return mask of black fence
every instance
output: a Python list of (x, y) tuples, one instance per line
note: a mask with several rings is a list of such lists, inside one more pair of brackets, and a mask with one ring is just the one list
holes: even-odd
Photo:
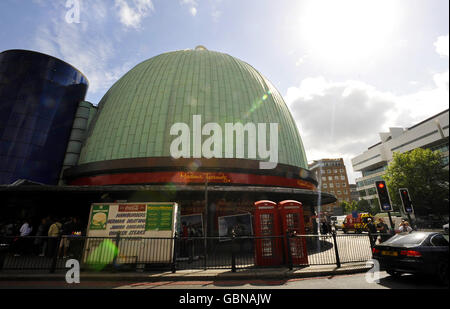
[[(174, 271), (184, 269), (228, 269), (235, 270), (257, 267), (287, 267), (291, 269), (310, 265), (336, 265), (340, 267), (343, 263), (358, 262), (366, 262), (372, 258), (371, 248), (379, 235), (357, 234), (333, 234), (326, 235), (296, 235), (264, 237), (234, 237), (142, 238), (136, 237), (130, 238), (84, 237), (80, 236), (62, 237), (0, 237), (0, 271), (41, 271), (56, 272), (68, 269), (67, 262), (73, 259), (78, 261), (82, 270), (108, 271), (129, 270), (135, 271), (158, 270), (169, 270)], [(308, 259), (297, 259), (298, 253), (304, 249)]]

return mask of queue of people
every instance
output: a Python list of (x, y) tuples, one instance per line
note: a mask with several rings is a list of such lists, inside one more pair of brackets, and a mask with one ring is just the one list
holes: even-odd
[[(31, 254), (41, 256), (53, 257), (57, 252), (59, 257), (67, 257), (72, 236), (82, 236), (82, 226), (78, 217), (61, 218), (48, 216), (41, 219), (36, 229), (33, 225), (31, 219), (26, 219), (21, 222), (17, 221), (13, 222), (0, 224), (0, 236), (3, 242), (10, 244), (10, 251), (17, 256)], [(57, 241), (61, 235), (61, 241)]]

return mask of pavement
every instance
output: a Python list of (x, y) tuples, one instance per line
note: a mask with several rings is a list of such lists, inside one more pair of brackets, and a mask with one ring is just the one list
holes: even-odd
[[(237, 269), (235, 273), (228, 269), (187, 270), (178, 270), (174, 273), (169, 271), (121, 272), (80, 272), (80, 280), (85, 281), (131, 281), (135, 282), (184, 281), (200, 281), (205, 280), (212, 281), (235, 280), (249, 280), (280, 279), (287, 280), (297, 278), (319, 277), (324, 276), (331, 276), (360, 273), (366, 272), (373, 267), (369, 264), (359, 262), (342, 264), (340, 268), (335, 265), (326, 265), (308, 266), (291, 270), (285, 267), (273, 268), (261, 268)], [(38, 281), (65, 280), (66, 272), (60, 272), (54, 273), (20, 272), (4, 271), (0, 273), (0, 281)]]

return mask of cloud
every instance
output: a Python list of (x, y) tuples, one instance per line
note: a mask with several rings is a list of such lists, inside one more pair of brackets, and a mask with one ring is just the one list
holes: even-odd
[(189, 6), (189, 11), (192, 16), (196, 16), (197, 12), (198, 2), (197, 0), (180, 0), (181, 5), (185, 5)]
[(449, 57), (449, 36), (448, 34), (445, 36), (440, 36), (434, 43), (435, 48), (437, 53), (442, 57)]
[(409, 127), (448, 108), (448, 72), (433, 75), (433, 79), (435, 83), (433, 87), (405, 95), (398, 95), (388, 92), (383, 92), (364, 82), (351, 80), (340, 82), (327, 81), (323, 76), (304, 79), (298, 87), (290, 87), (287, 91), (285, 98), (300, 131), (306, 151), (309, 160), (340, 157), (344, 158), (350, 181), (354, 183), (354, 178), (358, 177), (353, 171), (350, 159), (360, 154), (372, 145), (379, 141), (378, 133), (388, 131), (390, 127)]
[(88, 10), (86, 6), (82, 13), (81, 24), (67, 23), (64, 18), (64, 10), (58, 9), (54, 15), (49, 15), (48, 22), (37, 27), (34, 39), (31, 45), (32, 49), (54, 56), (71, 64), (85, 74), (89, 81), (89, 95), (103, 95), (109, 87), (127, 71), (131, 68), (131, 63), (122, 61), (120, 65), (113, 65), (116, 55), (115, 51), (116, 49), (114, 40), (104, 31), (93, 31), (89, 28), (89, 24), (96, 23), (96, 30), (102, 26), (97, 15), (98, 12), (103, 12), (106, 18), (107, 11), (100, 1), (96, 0), (95, 4)]
[[(127, 27), (131, 27), (136, 29), (140, 27), (142, 19), (146, 17), (150, 12), (154, 11), (154, 6), (151, 0), (135, 0), (131, 1), (123, 0), (115, 0), (115, 7), (118, 8), (118, 12), (119, 18), (121, 23)], [(132, 2), (133, 4), (132, 6), (128, 3)]]

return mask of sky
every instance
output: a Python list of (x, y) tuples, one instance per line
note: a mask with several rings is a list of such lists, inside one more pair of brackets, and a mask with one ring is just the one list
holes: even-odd
[(284, 98), (295, 120), (304, 144), (308, 161), (330, 158), (344, 158), (350, 183), (361, 175), (352, 170), (351, 159), (379, 141), (379, 132), (386, 132), (391, 127), (409, 127), (448, 108), (449, 92), (449, 0), (182, 0), (1, 0), (0, 5), (0, 51), (12, 49), (27, 49), (49, 54), (70, 63), (86, 75), (90, 83), (86, 99), (95, 105), (118, 79), (140, 62), (165, 52), (190, 48), (203, 45), (212, 50), (229, 54), (250, 64), (273, 83)]

